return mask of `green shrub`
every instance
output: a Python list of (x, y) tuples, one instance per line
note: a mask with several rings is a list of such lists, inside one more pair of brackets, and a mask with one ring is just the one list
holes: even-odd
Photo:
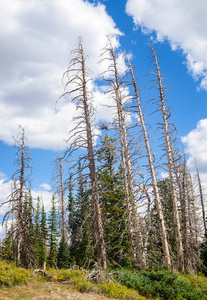
[(142, 300), (146, 299), (146, 298), (139, 295), (137, 291), (133, 290), (114, 282), (109, 283), (105, 282), (98, 285), (102, 292), (103, 293), (109, 297), (118, 298), (118, 299), (135, 300)]
[(7, 286), (18, 285), (23, 284), (31, 280), (33, 276), (32, 273), (32, 272), (22, 268), (18, 268), (13, 264), (12, 263), (0, 262), (0, 286)]
[(207, 278), (202, 274), (191, 275), (187, 274), (179, 274), (179, 275), (178, 279), (182, 280), (193, 286), (195, 289), (207, 295)]
[[(83, 292), (95, 292), (100, 294), (104, 294), (110, 297), (121, 299), (132, 300), (142, 300), (146, 298), (141, 296), (140, 296), (137, 291), (130, 289), (125, 286), (120, 285), (119, 283), (106, 281), (102, 283), (96, 284), (95, 283), (88, 280), (87, 280), (86, 276), (86, 272), (83, 270), (58, 270), (60, 271), (56, 271), (56, 276), (54, 276), (54, 280), (59, 282), (63, 281), (67, 281), (75, 287), (78, 291)], [(47, 272), (51, 274), (54, 274), (54, 270), (52, 269)]]
[(119, 277), (120, 282), (130, 288), (136, 289), (140, 294), (146, 297), (151, 297), (155, 299), (184, 300), (184, 299), (189, 300), (198, 300), (207, 299), (206, 295), (201, 292), (197, 290), (190, 284), (185, 281), (178, 279), (178, 274), (173, 274), (166, 270), (154, 271), (150, 271), (144, 270), (137, 272), (133, 271), (121, 270)]

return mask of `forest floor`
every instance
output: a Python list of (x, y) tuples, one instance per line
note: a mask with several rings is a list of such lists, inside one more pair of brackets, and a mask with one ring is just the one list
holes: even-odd
[(101, 300), (114, 299), (112, 298), (108, 298), (102, 295), (98, 295), (95, 290), (94, 293), (81, 293), (75, 290), (72, 286), (58, 283), (50, 282), (32, 282), (25, 285), (9, 287), (5, 287), (0, 289), (0, 300), (6, 300), (10, 299), (15, 300), (30, 299), (37, 300), (41, 299), (48, 300), (61, 300), (65, 299), (70, 300)]

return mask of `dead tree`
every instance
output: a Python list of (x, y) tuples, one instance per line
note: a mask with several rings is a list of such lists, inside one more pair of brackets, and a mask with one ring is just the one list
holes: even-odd
[(201, 182), (200, 177), (199, 171), (197, 165), (196, 163), (196, 166), (197, 177), (199, 192), (199, 197), (201, 202), (202, 210), (203, 222), (205, 233), (207, 230), (206, 219), (206, 215), (204, 201), (203, 191)]
[[(106, 54), (110, 56), (108, 59), (110, 62), (109, 71), (111, 79), (106, 79), (109, 81), (112, 88), (112, 93), (114, 94), (114, 98), (116, 105), (118, 119), (118, 123), (120, 140), (122, 161), (123, 174), (126, 166), (126, 176), (124, 173), (124, 180), (127, 209), (128, 219), (128, 224), (129, 236), (131, 248), (131, 254), (133, 266), (137, 268), (141, 268), (146, 267), (146, 262), (143, 253), (143, 243), (141, 230), (140, 225), (139, 214), (138, 214), (133, 180), (129, 147), (127, 136), (127, 132), (125, 124), (125, 119), (123, 107), (123, 101), (121, 93), (122, 88), (119, 77), (117, 58), (112, 45), (110, 39), (108, 39), (108, 44), (105, 48), (103, 54)], [(135, 239), (136, 257), (133, 249), (133, 239), (130, 232), (131, 231), (130, 218), (132, 222), (132, 226), (134, 233)], [(132, 213), (130, 216), (130, 209), (131, 208)], [(133, 260), (136, 259), (136, 261)]]
[(72, 96), (71, 101), (76, 104), (76, 108), (80, 110), (81, 112), (79, 116), (73, 119), (78, 122), (71, 133), (71, 138), (73, 140), (71, 148), (81, 149), (85, 148), (87, 151), (87, 157), (89, 164), (89, 173), (91, 184), (91, 199), (93, 210), (93, 214), (94, 230), (97, 253), (98, 262), (104, 270), (107, 266), (105, 245), (104, 236), (101, 214), (98, 191), (96, 169), (93, 142), (93, 134), (92, 121), (93, 107), (91, 101), (91, 93), (89, 92), (88, 85), (89, 80), (88, 75), (88, 70), (86, 66), (86, 56), (84, 52), (81, 38), (79, 38), (78, 47), (72, 53), (75, 57), (71, 59), (67, 70), (62, 77), (66, 80), (65, 88), (68, 89), (61, 97)]
[[(138, 91), (138, 87), (135, 78), (133, 70), (130, 62), (126, 54), (125, 55), (131, 76), (135, 94), (138, 110), (143, 135), (146, 149), (147, 153), (148, 162), (150, 171), (155, 201), (159, 224), (160, 232), (162, 240), (162, 244), (164, 256), (164, 264), (169, 267), (171, 266), (169, 247), (167, 238), (167, 234), (165, 224), (162, 207), (161, 201), (160, 200), (156, 177), (153, 163), (151, 151), (148, 138), (146, 127), (143, 115), (139, 96)], [(146, 194), (148, 198), (150, 196), (146, 193)], [(145, 193), (146, 189), (145, 187)]]
[(162, 82), (163, 81), (160, 69), (158, 63), (157, 56), (154, 49), (151, 46), (150, 48), (152, 52), (152, 60), (154, 61), (155, 71), (153, 74), (156, 78), (155, 80), (157, 81), (158, 85), (157, 87), (159, 92), (159, 97), (160, 105), (162, 113), (164, 132), (165, 143), (166, 155), (167, 153), (168, 167), (169, 175), (171, 190), (173, 205), (174, 218), (175, 228), (176, 239), (177, 249), (178, 264), (178, 268), (180, 271), (184, 271), (184, 257), (181, 233), (181, 229), (177, 202), (177, 197), (175, 185), (175, 181), (173, 169), (173, 164), (171, 150), (171, 146), (169, 130), (168, 117), (166, 110), (165, 103), (164, 89), (165, 90), (164, 86)]
[(18, 166), (16, 171), (12, 177), (14, 183), (12, 192), (8, 200), (2, 204), (11, 203), (12, 208), (4, 215), (3, 223), (11, 217), (15, 219), (12, 225), (12, 233), (14, 243), (15, 253), (17, 264), (19, 264), (21, 259), (21, 264), (28, 269), (32, 267), (34, 258), (34, 255), (31, 243), (30, 242), (30, 236), (28, 230), (27, 225), (24, 220), (23, 211), (23, 206), (30, 196), (29, 188), (30, 184), (30, 177), (32, 173), (32, 169), (31, 164), (32, 161), (30, 155), (29, 150), (25, 143), (26, 142), (25, 129), (19, 125), (21, 132), (18, 137), (15, 141), (17, 147), (16, 154), (16, 158), (15, 162)]
[(192, 258), (191, 251), (189, 244), (189, 228), (188, 224), (187, 203), (187, 192), (189, 181), (189, 174), (186, 163), (185, 153), (181, 156), (177, 147), (172, 145), (172, 155), (173, 163), (175, 178), (178, 189), (178, 197), (180, 202), (181, 212), (181, 228), (182, 236), (184, 251), (184, 266), (186, 273), (191, 273), (193, 272), (191, 258)]
[(65, 243), (66, 237), (66, 229), (65, 210), (65, 189), (63, 175), (63, 164), (64, 162), (60, 153), (59, 151), (59, 155), (54, 162), (54, 168), (53, 181), (54, 185), (53, 188), (55, 195), (56, 193), (59, 199), (59, 202), (61, 214), (61, 226), (62, 238), (64, 241)]

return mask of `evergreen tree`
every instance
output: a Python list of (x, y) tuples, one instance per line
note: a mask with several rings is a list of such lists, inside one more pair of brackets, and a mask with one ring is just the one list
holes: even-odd
[(53, 195), (52, 202), (51, 210), (49, 213), (48, 219), (49, 237), (49, 250), (48, 263), (50, 267), (56, 267), (57, 260), (58, 246), (59, 231), (58, 230), (57, 212), (55, 204), (55, 199)]
[(74, 198), (69, 198), (74, 202), (70, 202), (70, 212), (71, 218), (70, 222), (71, 226), (71, 241), (70, 250), (71, 260), (77, 264), (81, 266), (85, 265), (89, 262), (92, 256), (94, 260), (94, 250), (92, 245), (93, 241), (92, 224), (91, 219), (92, 211), (89, 199), (89, 191), (87, 188), (87, 184), (82, 172), (82, 167), (80, 162), (78, 168), (78, 181), (77, 186), (78, 184), (77, 191), (75, 201), (72, 200)]
[(41, 198), (37, 197), (37, 203), (36, 210), (34, 218), (34, 240), (35, 254), (35, 258), (36, 264), (38, 267), (40, 263), (41, 243), (40, 239), (41, 233), (40, 225), (41, 221), (40, 206), (40, 199)]
[(44, 205), (42, 204), (41, 212), (40, 219), (41, 217), (40, 224), (40, 228), (39, 245), (39, 265), (42, 267), (47, 258), (47, 246), (48, 232), (47, 223), (46, 214), (44, 209)]
[(105, 230), (105, 236), (107, 255), (112, 263), (117, 263), (124, 266), (130, 264), (130, 255), (129, 244), (126, 225), (127, 221), (124, 192), (122, 181), (123, 181), (121, 169), (117, 167), (119, 160), (116, 151), (116, 140), (111, 138), (107, 134), (101, 143), (101, 147), (98, 152), (98, 158), (99, 164), (98, 173), (98, 177), (99, 191), (101, 204), (103, 215), (103, 222)]
[(70, 260), (70, 254), (66, 240), (63, 235), (61, 238), (61, 239), (58, 250), (57, 259), (57, 264), (58, 268), (62, 268), (67, 269), (69, 268)]
[[(157, 183), (159, 191), (159, 194), (162, 206), (165, 224), (167, 232), (169, 246), (170, 250), (171, 258), (175, 261), (177, 257), (176, 238), (175, 233), (175, 229), (173, 213), (173, 206), (171, 190), (170, 182), (169, 178), (165, 178), (158, 181)], [(151, 213), (151, 228), (148, 239), (148, 246), (147, 246), (150, 264), (154, 265), (163, 264), (163, 257), (162, 253), (163, 253), (161, 236), (159, 228), (159, 220), (156, 208), (154, 203)]]
[(0, 255), (1, 259), (9, 261), (14, 261), (15, 259), (14, 251), (13, 250), (13, 246), (12, 235), (10, 231), (7, 234), (6, 238), (3, 241), (0, 248)]
[[(30, 264), (32, 265), (35, 265), (35, 235), (34, 231), (33, 212), (33, 202), (31, 192), (30, 190), (28, 195), (26, 194), (24, 198), (23, 205), (23, 221), (25, 225), (25, 230), (27, 231), (28, 235), (28, 242), (32, 256), (31, 254)], [(24, 266), (26, 263), (24, 253), (22, 250), (21, 255), (21, 262), (22, 262)]]

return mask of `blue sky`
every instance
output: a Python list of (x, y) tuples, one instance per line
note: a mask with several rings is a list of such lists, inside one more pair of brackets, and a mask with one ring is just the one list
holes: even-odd
[[(49, 186), (51, 182), (52, 170), (51, 163), (57, 154), (57, 148), (63, 150), (68, 146), (65, 142), (73, 125), (72, 117), (76, 114), (73, 104), (62, 101), (58, 103), (58, 111), (55, 111), (55, 102), (63, 92), (62, 75), (66, 69), (70, 58), (70, 51), (74, 48), (78, 37), (82, 36), (86, 54), (91, 54), (88, 63), (92, 71), (94, 80), (103, 71), (104, 65), (97, 64), (100, 58), (100, 53), (106, 42), (106, 36), (110, 35), (118, 52), (124, 49), (132, 56), (132, 62), (136, 67), (136, 77), (142, 90), (140, 95), (143, 103), (150, 99), (151, 93), (144, 88), (149, 80), (145, 75), (152, 70), (149, 64), (149, 44), (153, 45), (159, 54), (159, 59), (163, 76), (167, 78), (167, 87), (169, 91), (167, 95), (168, 105), (174, 108), (172, 118), (178, 130), (178, 134), (185, 143), (185, 148), (188, 154), (188, 165), (193, 171), (193, 162), (196, 157), (203, 182), (207, 182), (207, 55), (207, 4), (205, 0), (191, 1), (168, 0), (166, 5), (166, 0), (110, 0), (94, 1), (72, 0), (33, 0), (29, 1), (15, 0), (1, 0), (0, 5), (0, 40), (1, 44), (0, 55), (1, 66), (0, 75), (0, 129), (0, 202), (3, 202), (9, 193), (11, 176), (17, 167), (13, 164), (15, 153), (13, 136), (17, 136), (19, 124), (28, 128), (27, 137), (35, 167), (32, 178), (32, 190), (34, 196), (41, 195), (48, 209), (51, 198), (51, 191)], [(98, 107), (97, 119), (109, 121), (112, 115), (102, 107)], [(96, 85), (94, 93), (95, 105), (100, 102), (107, 102)], [(0, 208), (0, 215), (4, 214), (6, 208)]]

